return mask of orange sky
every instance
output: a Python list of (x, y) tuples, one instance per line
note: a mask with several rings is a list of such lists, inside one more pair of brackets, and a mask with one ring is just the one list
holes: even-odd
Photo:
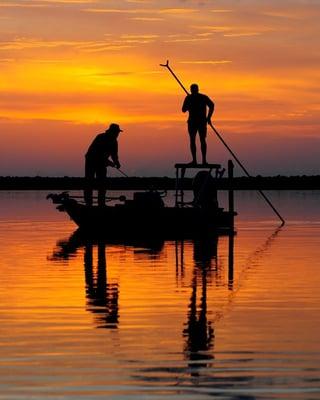
[[(171, 175), (173, 163), (190, 160), (185, 116), (180, 112), (184, 94), (169, 74), (158, 65), (169, 59), (173, 68), (187, 87), (197, 81), (202, 92), (208, 94), (215, 102), (214, 124), (253, 174), (318, 174), (320, 153), (319, 58), (319, 31), (320, 3), (316, 1), (290, 0), (210, 0), (206, 1), (180, 0), (53, 0), (2, 0), (0, 4), (0, 90), (0, 112), (1, 146), (0, 175), (83, 175), (83, 156), (92, 139), (111, 122), (119, 122), (125, 131), (120, 138), (120, 159), (125, 172), (136, 175)], [(208, 160), (225, 164), (228, 154), (213, 134), (208, 137)]]

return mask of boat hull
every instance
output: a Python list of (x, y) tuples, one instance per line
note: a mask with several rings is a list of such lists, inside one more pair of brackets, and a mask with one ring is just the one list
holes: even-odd
[(225, 212), (221, 209), (205, 210), (193, 207), (183, 207), (179, 208), (175, 207), (149, 208), (132, 208), (121, 204), (113, 206), (100, 207), (96, 206), (87, 206), (73, 201), (69, 201), (60, 206), (60, 210), (64, 210), (82, 231), (89, 232), (96, 234), (102, 234), (106, 237), (118, 238), (131, 237), (190, 238), (206, 236), (216, 233), (233, 233), (234, 229), (233, 225), (234, 213)]

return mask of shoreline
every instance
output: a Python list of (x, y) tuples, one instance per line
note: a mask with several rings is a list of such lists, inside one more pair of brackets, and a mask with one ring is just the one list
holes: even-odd
[[(232, 182), (226, 178), (217, 179), (217, 189), (220, 190), (283, 190), (320, 190), (320, 176), (315, 176), (297, 176), (289, 177), (285, 176), (269, 177), (265, 177), (259, 176), (250, 178), (244, 177), (235, 177)], [(0, 190), (83, 190), (85, 183), (84, 178), (80, 177), (0, 177)], [(110, 190), (144, 190), (148, 189), (171, 190), (175, 190), (175, 178), (163, 177), (132, 177), (126, 178), (122, 177), (120, 178), (107, 178), (106, 182), (107, 186)], [(182, 188), (185, 190), (192, 190), (192, 178), (184, 178), (182, 182)]]

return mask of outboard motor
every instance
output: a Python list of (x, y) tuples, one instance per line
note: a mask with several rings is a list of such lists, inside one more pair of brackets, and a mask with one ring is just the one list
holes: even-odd
[(198, 207), (208, 209), (218, 209), (218, 204), (216, 183), (216, 179), (212, 177), (211, 173), (208, 171), (199, 171), (194, 178), (192, 185), (193, 189), (194, 197), (193, 203), (195, 207)]

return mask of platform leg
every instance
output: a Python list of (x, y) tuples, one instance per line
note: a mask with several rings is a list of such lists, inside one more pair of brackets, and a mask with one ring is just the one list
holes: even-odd
[(231, 159), (228, 162), (228, 177), (229, 183), (228, 200), (229, 204), (230, 222), (230, 227), (232, 230), (233, 232), (234, 228), (234, 199), (233, 180), (233, 175), (234, 165)]

